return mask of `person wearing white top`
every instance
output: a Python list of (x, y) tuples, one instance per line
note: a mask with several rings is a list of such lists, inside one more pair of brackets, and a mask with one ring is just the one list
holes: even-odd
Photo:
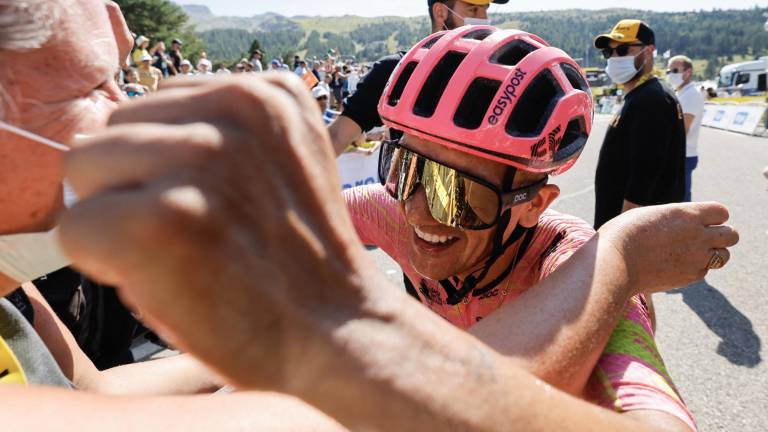
[(691, 195), (692, 173), (698, 163), (698, 153), (697, 148), (704, 107), (704, 98), (692, 82), (693, 72), (693, 65), (691, 59), (685, 56), (675, 56), (670, 59), (668, 63), (667, 77), (670, 84), (676, 91), (677, 96), (683, 110), (686, 135), (685, 189), (685, 202), (691, 202)]

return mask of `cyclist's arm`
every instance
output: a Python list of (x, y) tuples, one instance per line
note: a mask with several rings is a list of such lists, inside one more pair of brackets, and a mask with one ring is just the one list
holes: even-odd
[(585, 394), (587, 399), (607, 408), (619, 411), (647, 424), (656, 426), (662, 431), (689, 431), (696, 430), (696, 423), (692, 414), (679, 394), (659, 352), (655, 342), (649, 312), (639, 296), (630, 300), (618, 324), (615, 328), (590, 378)]
[(157, 360), (120, 366), (100, 372), (78, 345), (73, 336), (44, 299), (41, 293), (31, 283), (23, 284), (23, 289), (29, 298), (35, 313), (34, 328), (56, 360), (65, 376), (73, 382), (79, 389), (108, 394), (188, 394), (214, 391), (223, 385), (222, 381), (199, 362), (186, 354)]
[(519, 366), (558, 388), (572, 394), (581, 395), (592, 371), (628, 300), (633, 294), (633, 287), (627, 275), (626, 262), (615, 249), (602, 246), (603, 242), (597, 234), (577, 251), (548, 277), (514, 301), (509, 302), (498, 310), (470, 328), (470, 332)]

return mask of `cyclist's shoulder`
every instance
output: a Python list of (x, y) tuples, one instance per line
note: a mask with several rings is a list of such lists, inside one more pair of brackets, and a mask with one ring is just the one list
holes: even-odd
[(592, 236), (595, 232), (592, 226), (582, 219), (575, 216), (559, 212), (552, 209), (546, 209), (539, 218), (537, 229), (542, 232), (547, 232), (552, 231), (567, 234)]

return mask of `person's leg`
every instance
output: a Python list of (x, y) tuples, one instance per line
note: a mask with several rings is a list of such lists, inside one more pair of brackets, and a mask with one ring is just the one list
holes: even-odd
[(684, 202), (690, 202), (692, 196), (691, 192), (692, 186), (692, 172), (696, 167), (698, 163), (698, 156), (692, 157), (687, 157), (685, 161), (685, 191)]

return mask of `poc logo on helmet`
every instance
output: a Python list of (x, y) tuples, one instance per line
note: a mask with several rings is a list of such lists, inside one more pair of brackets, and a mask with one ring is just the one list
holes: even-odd
[(512, 103), (512, 99), (517, 98), (517, 92), (518, 88), (524, 81), (527, 72), (520, 70), (516, 70), (515, 74), (505, 88), (503, 93), (496, 103), (492, 111), (492, 113), (487, 119), (489, 124), (494, 125), (498, 123), (498, 119), (502, 116), (506, 108)]

